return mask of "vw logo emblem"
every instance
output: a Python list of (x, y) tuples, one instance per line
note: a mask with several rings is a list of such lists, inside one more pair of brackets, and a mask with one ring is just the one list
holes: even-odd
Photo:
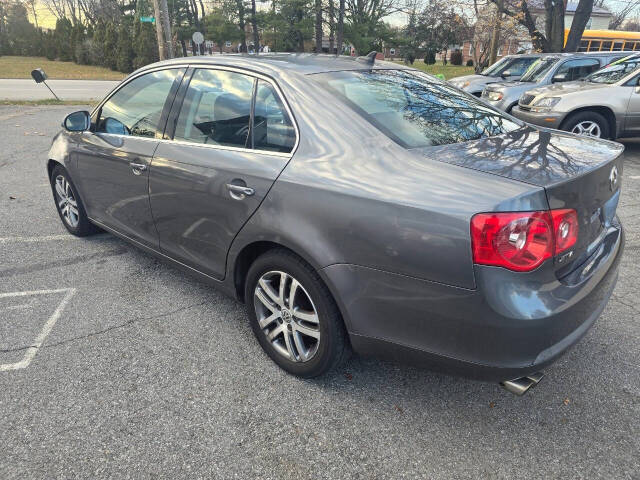
[(610, 172), (609, 178), (610, 184), (610, 189), (611, 191), (615, 190), (616, 187), (618, 182), (618, 171), (617, 166), (613, 166)]

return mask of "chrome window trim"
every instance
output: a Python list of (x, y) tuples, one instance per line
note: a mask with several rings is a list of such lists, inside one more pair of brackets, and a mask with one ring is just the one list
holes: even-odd
[[(170, 142), (181, 145), (193, 146), (218, 150), (239, 151), (249, 153), (256, 153), (273, 156), (281, 157), (292, 158), (298, 148), (300, 141), (300, 133), (297, 121), (286, 98), (277, 82), (272, 78), (263, 74), (242, 68), (206, 63), (180, 63), (176, 64), (159, 66), (142, 71), (125, 79), (122, 83), (115, 87), (91, 112), (91, 117), (102, 108), (105, 103), (123, 87), (140, 76), (157, 71), (185, 68), (219, 70), (229, 71), (264, 80), (273, 86), (290, 119), (295, 131), (296, 137), (292, 150), (288, 153), (248, 148), (206, 144), (201, 144), (180, 140), (144, 137), (128, 135), (113, 134), (104, 132), (99, 132), (102, 135), (107, 135), (111, 137), (133, 139), (131, 138), (160, 142)], [(98, 134), (98, 132), (84, 132), (91, 134)]]

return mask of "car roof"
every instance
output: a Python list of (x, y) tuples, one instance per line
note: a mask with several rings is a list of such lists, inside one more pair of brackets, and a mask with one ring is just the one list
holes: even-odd
[(169, 67), (173, 65), (212, 66), (223, 66), (239, 68), (276, 77), (280, 77), (290, 74), (300, 74), (304, 75), (335, 71), (352, 70), (391, 69), (405, 69), (410, 68), (400, 64), (376, 60), (373, 67), (365, 61), (353, 57), (317, 54), (268, 53), (259, 55), (241, 54), (222, 54), (187, 57), (182, 57), (163, 61), (148, 65), (136, 71), (131, 75), (162, 66)]

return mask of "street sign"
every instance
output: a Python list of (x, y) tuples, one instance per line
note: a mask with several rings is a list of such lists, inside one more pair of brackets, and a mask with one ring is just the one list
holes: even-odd
[(155, 23), (155, 17), (141, 16), (140, 18), (140, 22), (145, 23)]
[(195, 44), (198, 45), (202, 44), (204, 41), (204, 37), (202, 33), (197, 31), (192, 35), (192, 39)]

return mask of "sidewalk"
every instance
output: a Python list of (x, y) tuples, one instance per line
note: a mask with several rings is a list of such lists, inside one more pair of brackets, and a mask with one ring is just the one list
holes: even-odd
[[(75, 80), (47, 80), (47, 83), (61, 100), (84, 100), (101, 99), (120, 82), (116, 81)], [(0, 79), (0, 100), (39, 100), (53, 98), (54, 97), (44, 84), (37, 84), (31, 79)]]

